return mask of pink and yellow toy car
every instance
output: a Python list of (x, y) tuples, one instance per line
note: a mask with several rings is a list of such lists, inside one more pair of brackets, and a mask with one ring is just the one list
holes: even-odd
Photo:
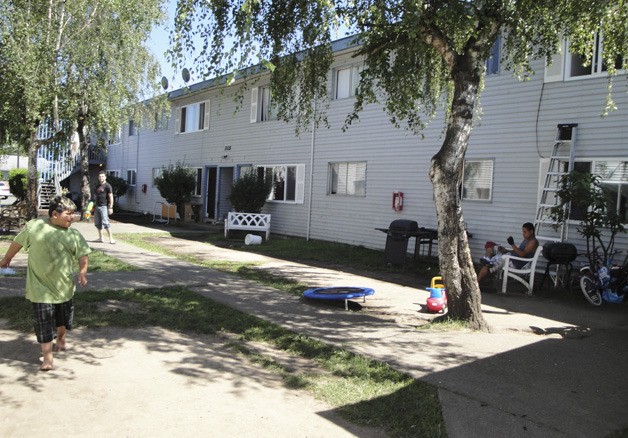
[(432, 278), (431, 287), (425, 289), (430, 292), (430, 296), (427, 300), (427, 308), (429, 312), (436, 313), (440, 312), (445, 313), (447, 310), (447, 299), (445, 287), (442, 283), (442, 277), (438, 276)]

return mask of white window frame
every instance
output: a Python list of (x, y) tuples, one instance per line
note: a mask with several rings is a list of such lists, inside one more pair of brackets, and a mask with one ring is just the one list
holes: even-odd
[(160, 177), (163, 173), (164, 168), (162, 167), (156, 167), (152, 169), (152, 186), (155, 187), (156, 185), (156, 181), (155, 183), (156, 178)]
[[(256, 169), (263, 169), (265, 178), (272, 178), (273, 183), (273, 187), (267, 199), (270, 202), (292, 204), (301, 204), (304, 202), (305, 164), (277, 164), (275, 165), (258, 165)], [(283, 188), (282, 199), (278, 198), (276, 187), (278, 183), (286, 181), (287, 178), (288, 184), (284, 184)], [(288, 176), (293, 174), (293, 179)]]
[[(600, 177), (600, 184), (607, 186), (617, 186), (617, 196), (615, 203), (618, 214), (622, 205), (621, 200), (622, 194), (628, 198), (628, 157), (605, 157), (603, 158), (595, 158), (579, 159), (575, 161), (576, 165), (586, 163), (590, 165), (589, 171)], [(628, 225), (628, 207), (624, 202), (623, 223)], [(570, 224), (576, 224), (580, 222), (578, 219), (570, 219)], [(609, 169), (605, 174), (599, 171), (604, 168)], [(608, 163), (614, 163), (609, 167)]]
[(360, 74), (363, 69), (363, 65), (358, 65), (357, 64), (339, 67), (333, 70), (333, 99), (338, 100), (353, 97), (356, 95), (360, 79)]
[(203, 167), (195, 167), (197, 168), (192, 168), (196, 170), (195, 188), (194, 189), (193, 196), (200, 196), (202, 195), (203, 183)]
[[(575, 75), (572, 72), (573, 62), (577, 59), (584, 59), (580, 55), (572, 53), (569, 49), (568, 41), (562, 41), (559, 52), (552, 56), (552, 61), (551, 66), (545, 66), (545, 75), (544, 82), (569, 81), (603, 77), (608, 75), (607, 69), (604, 68), (603, 51), (603, 38), (598, 32), (594, 37), (595, 39), (592, 56), (592, 63), (587, 67), (591, 72)], [(623, 73), (624, 70), (619, 69), (617, 73)]]
[(155, 120), (155, 124), (154, 129), (155, 132), (160, 131), (166, 131), (169, 127), (170, 113), (169, 109), (154, 113)]
[(182, 106), (177, 109), (177, 113), (175, 121), (175, 128), (177, 134), (191, 133), (208, 130), (210, 126), (210, 100), (205, 100)]
[(112, 145), (121, 144), (122, 130), (123, 129), (119, 128), (118, 129), (117, 128), (111, 137), (111, 135), (107, 135), (107, 141), (108, 145)]
[[(461, 199), (466, 201), (483, 202), (491, 202), (493, 198), (494, 168), (494, 159), (469, 159), (464, 162), (461, 190)], [(478, 178), (475, 172), (476, 164), (482, 167), (486, 166), (486, 169), (479, 168), (480, 174)]]
[(333, 196), (366, 197), (366, 191), (367, 161), (357, 161), (355, 162), (332, 162), (328, 163), (328, 186), (327, 195)]
[(485, 62), (486, 74), (487, 76), (494, 75), (499, 75), (500, 71), (501, 49), (502, 37), (498, 36), (491, 49), (491, 53), (489, 57)]
[(126, 180), (129, 187), (133, 187), (137, 185), (136, 184), (137, 173), (136, 169), (127, 169), (127, 176)]
[(105, 173), (107, 177), (111, 176), (115, 177), (119, 177), (120, 175), (120, 170), (116, 169), (114, 170), (106, 170)]
[(273, 106), (272, 95), (270, 88), (270, 86), (262, 86), (260, 87), (255, 87), (251, 88), (251, 102), (250, 123), (256, 123), (261, 122), (274, 121), (278, 119), (277, 114), (277, 109)]

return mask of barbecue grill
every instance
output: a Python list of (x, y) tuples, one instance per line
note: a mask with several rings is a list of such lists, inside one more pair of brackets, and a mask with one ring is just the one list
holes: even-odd
[(553, 280), (555, 285), (558, 283), (558, 275), (554, 276), (551, 275), (550, 271), (551, 265), (556, 265), (557, 274), (560, 265), (564, 265), (566, 270), (566, 275), (568, 276), (572, 268), (571, 263), (578, 257), (577, 249), (574, 244), (563, 242), (552, 242), (543, 246), (543, 250), (542, 252), (544, 257), (547, 261), (545, 272), (541, 286), (542, 286), (548, 273)]
[(387, 235), (385, 250), (385, 260), (387, 265), (396, 266), (403, 266), (405, 262), (408, 244), (410, 237), (416, 237), (419, 229), (417, 221), (398, 219), (392, 221), (387, 229), (377, 228), (377, 230), (385, 232)]

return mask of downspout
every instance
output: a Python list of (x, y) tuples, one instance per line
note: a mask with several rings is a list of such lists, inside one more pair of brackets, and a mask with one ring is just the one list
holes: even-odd
[(317, 108), (315, 99), (313, 103), (314, 109), (312, 120), (311, 150), (310, 155), (310, 172), (309, 191), (308, 212), (307, 225), (306, 236), (306, 240), (309, 241), (310, 237), (312, 214), (312, 207), (313, 185), (313, 175), (314, 157), (315, 143), (316, 121), (316, 112)]
[(135, 182), (135, 190), (134, 188), (135, 196), (135, 201), (136, 205), (139, 204), (138, 195), (138, 180), (137, 182), (138, 177), (139, 161), (140, 139), (140, 129), (137, 129), (137, 146), (136, 151)]

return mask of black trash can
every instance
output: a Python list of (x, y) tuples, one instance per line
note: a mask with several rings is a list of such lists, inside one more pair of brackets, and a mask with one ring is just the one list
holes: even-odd
[(415, 221), (399, 219), (391, 222), (387, 231), (387, 237), (385, 249), (385, 260), (387, 265), (398, 266), (403, 266), (405, 263), (409, 238), (416, 234), (419, 228), (417, 222)]

